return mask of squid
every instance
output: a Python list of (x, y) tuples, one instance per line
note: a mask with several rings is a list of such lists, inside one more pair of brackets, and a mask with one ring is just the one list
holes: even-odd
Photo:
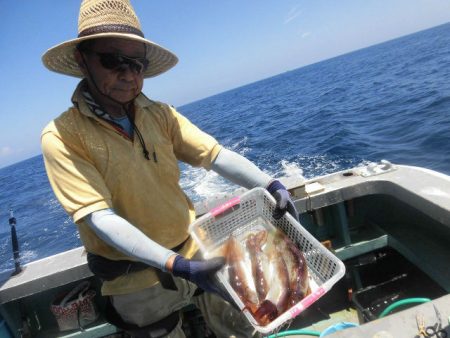
[(267, 294), (269, 288), (268, 283), (267, 269), (268, 261), (267, 257), (264, 253), (262, 249), (267, 240), (267, 231), (261, 231), (255, 235), (251, 234), (248, 238), (246, 242), (246, 247), (249, 253), (250, 257), (252, 271), (252, 275), (254, 278), (255, 287), (258, 298), (260, 302), (264, 300)]
[(282, 254), (276, 246), (270, 253), (269, 259), (270, 261), (270, 287), (264, 300), (260, 304), (254, 316), (261, 324), (266, 325), (272, 321), (285, 311), (286, 311), (290, 297), (289, 276), (287, 266)]
[(248, 309), (253, 313), (256, 309), (258, 305), (258, 299), (255, 288), (253, 277), (251, 271), (250, 265), (245, 256), (245, 250), (240, 242), (235, 237), (231, 236), (226, 242), (225, 253), (229, 282), (247, 309)]
[(275, 237), (275, 241), (279, 249), (283, 254), (288, 269), (289, 279), (289, 285), (290, 291), (289, 308), (299, 302), (310, 293), (308, 272), (307, 267), (306, 260), (303, 254), (291, 240), (280, 231), (278, 231)]
[(304, 255), (286, 235), (279, 230), (273, 233), (264, 230), (249, 233), (242, 243), (233, 236), (229, 237), (224, 246), (229, 282), (231, 286), (244, 304), (244, 309), (248, 310), (260, 325), (266, 325), (272, 321), (288, 309), (299, 302), (310, 292), (307, 265)]

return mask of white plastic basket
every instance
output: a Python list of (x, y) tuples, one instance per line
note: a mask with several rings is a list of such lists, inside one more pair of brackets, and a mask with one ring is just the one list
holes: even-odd
[[(274, 199), (265, 189), (255, 188), (240, 196), (232, 199), (197, 219), (189, 228), (189, 232), (198, 245), (205, 258), (213, 256), (215, 251), (232, 235), (239, 240), (247, 233), (264, 227), (270, 230), (276, 227), (282, 230), (303, 253), (307, 263), (310, 281), (311, 293), (278, 317), (266, 326), (260, 326), (249, 311), (244, 310), (245, 315), (256, 330), (264, 334), (275, 331), (279, 326), (294, 318), (325, 294), (345, 273), (345, 267), (342, 262), (319, 242), (287, 212), (280, 220), (275, 220), (272, 216), (276, 203)], [(245, 307), (241, 300), (229, 283), (225, 273), (220, 271), (217, 276), (241, 310)]]

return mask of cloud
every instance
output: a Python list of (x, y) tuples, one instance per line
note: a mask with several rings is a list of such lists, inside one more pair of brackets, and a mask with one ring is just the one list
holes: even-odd
[(301, 38), (306, 38), (311, 35), (311, 32), (305, 32), (301, 34)]
[(286, 17), (284, 24), (287, 24), (298, 17), (302, 12), (299, 6), (294, 6), (289, 12)]
[(0, 148), (0, 155), (1, 157), (5, 157), (11, 155), (13, 153), (13, 149), (11, 147), (7, 146), (4, 146)]

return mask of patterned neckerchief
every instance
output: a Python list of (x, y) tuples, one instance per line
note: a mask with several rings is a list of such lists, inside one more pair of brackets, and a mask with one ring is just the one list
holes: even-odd
[(91, 111), (97, 116), (103, 119), (109, 120), (114, 122), (114, 120), (109, 114), (102, 110), (101, 106), (96, 103), (92, 96), (85, 87), (82, 91), (83, 96), (85, 100)]
[[(102, 109), (100, 105), (96, 103), (92, 96), (86, 88), (82, 88), (82, 94), (86, 103), (89, 107), (92, 112), (98, 117), (107, 121), (117, 130), (122, 134), (128, 137), (128, 138), (133, 139), (134, 133), (133, 131), (135, 131), (138, 137), (142, 147), (144, 156), (148, 160), (150, 160), (149, 153), (146, 146), (145, 142), (141, 134), (138, 129), (134, 123), (134, 111), (132, 108), (130, 115), (127, 114), (125, 119), (130, 125), (129, 132), (120, 124), (119, 120), (112, 117)], [(152, 153), (154, 162), (157, 163), (157, 157), (154, 148)]]
[(133, 125), (128, 115), (126, 115), (120, 118), (114, 118), (110, 115), (104, 111), (100, 105), (96, 103), (92, 96), (86, 88), (82, 89), (82, 93), (86, 103), (89, 107), (92, 112), (98, 117), (107, 121), (111, 124), (122, 133), (125, 133), (129, 138), (133, 138)]

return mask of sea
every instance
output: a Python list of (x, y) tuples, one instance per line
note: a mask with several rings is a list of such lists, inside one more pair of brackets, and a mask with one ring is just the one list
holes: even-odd
[[(385, 159), (397, 164), (420, 166), (450, 174), (450, 27), (449, 23), (293, 70), (176, 108), (201, 128), (213, 136), (224, 146), (245, 156), (266, 172), (274, 177), (302, 175), (309, 178), (375, 162)], [(42, 156), (40, 155), (0, 169), (0, 274), (14, 268), (8, 211), (13, 209), (17, 222), (16, 229), (20, 247), (21, 263), (25, 264), (81, 245), (76, 227), (55, 198), (46, 176)], [(194, 202), (224, 195), (238, 188), (213, 172), (181, 164), (181, 185)]]

